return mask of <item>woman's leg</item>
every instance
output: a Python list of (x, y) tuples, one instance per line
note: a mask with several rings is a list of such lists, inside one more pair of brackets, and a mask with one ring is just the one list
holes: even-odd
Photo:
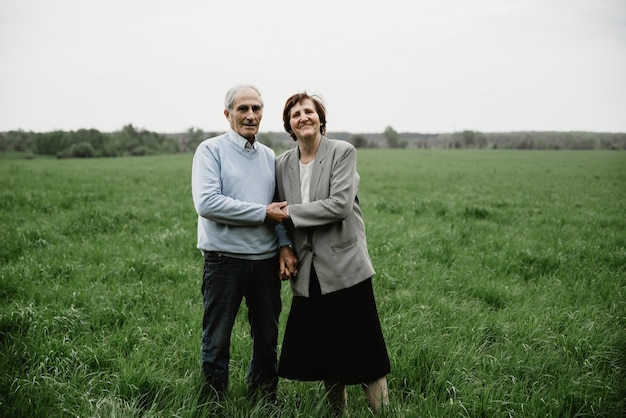
[(325, 380), (324, 383), (328, 396), (328, 398), (333, 408), (336, 413), (342, 413), (345, 409), (347, 405), (347, 398), (346, 385), (340, 383), (335, 381), (329, 381)]
[(386, 377), (384, 376), (379, 379), (375, 381), (366, 384), (362, 384), (362, 386), (370, 406), (373, 409), (374, 413), (378, 413), (383, 406), (388, 406), (389, 402), (388, 397), (388, 391)]

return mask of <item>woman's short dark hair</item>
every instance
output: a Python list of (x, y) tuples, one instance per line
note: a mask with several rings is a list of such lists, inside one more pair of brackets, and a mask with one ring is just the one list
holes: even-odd
[(310, 95), (306, 92), (302, 92), (293, 95), (287, 99), (283, 111), (283, 127), (293, 140), (296, 141), (297, 139), (290, 126), (290, 111), (295, 105), (303, 103), (306, 99), (311, 99), (319, 116), (320, 122), (320, 133), (325, 136), (326, 130), (326, 109), (320, 96), (314, 95)]

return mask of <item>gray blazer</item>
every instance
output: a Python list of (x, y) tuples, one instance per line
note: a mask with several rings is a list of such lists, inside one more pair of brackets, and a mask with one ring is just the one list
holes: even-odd
[(294, 245), (296, 254), (299, 259), (298, 274), (290, 283), (294, 296), (308, 296), (311, 268), (313, 264), (318, 276), (322, 295), (352, 286), (371, 277), (375, 272), (368, 253), (365, 230), (357, 194), (359, 185), (359, 176), (356, 169), (356, 149), (348, 142), (322, 137), (315, 159), (311, 174), (310, 203), (302, 204), (300, 188), (299, 151), (297, 147), (287, 151), (276, 158), (277, 191), (279, 200), (288, 202), (291, 221), (286, 227)]

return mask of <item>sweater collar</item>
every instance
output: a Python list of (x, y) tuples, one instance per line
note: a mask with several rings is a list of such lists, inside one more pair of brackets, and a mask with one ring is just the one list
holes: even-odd
[[(245, 138), (237, 133), (233, 130), (232, 129), (228, 129), (228, 138), (242, 148), (246, 148), (246, 144), (250, 142)], [(257, 140), (256, 139), (256, 135), (255, 138), (251, 145), (251, 149), (255, 149)]]

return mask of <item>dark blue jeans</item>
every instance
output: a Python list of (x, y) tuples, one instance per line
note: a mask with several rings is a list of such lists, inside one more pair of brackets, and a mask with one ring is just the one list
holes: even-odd
[(228, 257), (209, 252), (204, 255), (204, 268), (202, 288), (204, 313), (203, 317), (202, 346), (201, 354), (202, 370), (206, 383), (219, 393), (224, 393), (228, 385), (231, 334), (235, 318), (244, 297), (248, 308), (248, 317), (253, 345), (247, 380), (251, 391), (261, 390), (265, 394), (274, 394), (278, 383), (277, 368), (277, 357), (278, 321), (281, 308), (280, 288), (281, 284), (278, 274), (278, 257), (264, 260), (247, 260)]

